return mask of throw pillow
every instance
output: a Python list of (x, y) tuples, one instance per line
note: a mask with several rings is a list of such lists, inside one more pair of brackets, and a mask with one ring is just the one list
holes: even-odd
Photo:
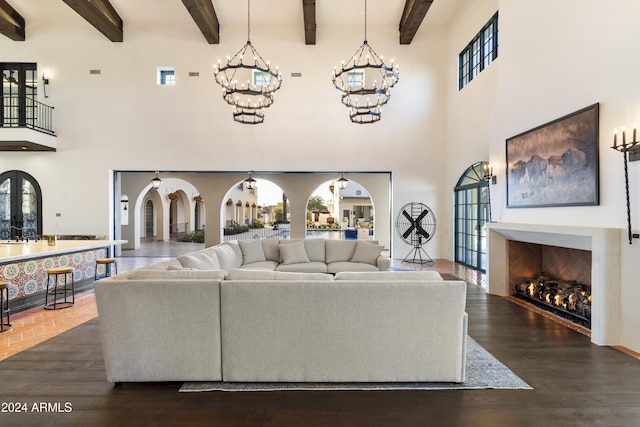
[(267, 261), (273, 261), (280, 262), (279, 244), (279, 240), (274, 238), (265, 238), (267, 239), (262, 239), (262, 243), (265, 256)]
[(189, 268), (193, 268), (199, 270), (221, 270), (220, 264), (216, 255), (208, 250), (203, 250), (180, 256), (177, 258), (180, 263), (182, 267)]
[(305, 263), (309, 263), (310, 261), (306, 253), (305, 245), (303, 241), (297, 241), (297, 242), (286, 244), (280, 244), (280, 252), (282, 259), (282, 263), (286, 265), (289, 264)]
[(266, 261), (266, 259), (261, 239), (254, 239), (256, 240), (242, 241), (238, 242), (243, 255), (243, 264), (248, 264), (258, 262), (262, 262)]
[(358, 241), (355, 252), (350, 262), (366, 263), (367, 264), (377, 265), (376, 259), (379, 256), (383, 249), (383, 246), (377, 245), (362, 241)]

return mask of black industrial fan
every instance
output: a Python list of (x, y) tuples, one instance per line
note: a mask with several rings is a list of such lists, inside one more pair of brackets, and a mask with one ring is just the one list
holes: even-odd
[(414, 247), (401, 262), (410, 262), (424, 264), (433, 264), (433, 260), (429, 256), (422, 246), (431, 239), (435, 233), (436, 223), (435, 216), (429, 207), (424, 204), (417, 202), (412, 202), (405, 205), (400, 211), (397, 217), (396, 226), (399, 235), (409, 244)]

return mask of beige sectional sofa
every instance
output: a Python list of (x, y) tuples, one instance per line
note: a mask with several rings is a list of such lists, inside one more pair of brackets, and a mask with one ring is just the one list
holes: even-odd
[[(180, 261), (182, 257), (95, 282), (95, 288), (103, 349), (108, 380), (112, 382), (167, 381), (302, 382), (367, 382), (424, 381), (463, 382), (466, 350), (466, 283), (462, 281), (444, 281), (436, 272), (340, 271), (334, 275), (323, 272), (282, 271), (277, 267), (300, 264), (279, 262), (277, 266), (262, 264), (263, 270), (252, 264), (270, 262), (252, 259), (248, 250), (245, 264), (231, 264), (223, 257), (215, 259), (224, 269), (195, 269), (184, 264), (201, 262), (201, 267), (206, 265), (206, 254), (199, 251)], [(224, 243), (207, 251), (224, 251), (242, 249)]]
[(389, 270), (389, 259), (382, 255), (383, 246), (378, 245), (374, 242), (354, 240), (300, 239), (294, 240), (260, 239), (247, 241), (230, 242), (178, 257), (179, 267), (206, 270), (223, 270), (228, 271), (234, 268), (268, 270), (287, 272), (326, 273), (335, 273), (343, 271), (372, 271)]

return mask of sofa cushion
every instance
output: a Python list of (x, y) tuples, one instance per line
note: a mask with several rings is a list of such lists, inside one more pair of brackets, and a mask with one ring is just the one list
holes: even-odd
[(261, 239), (262, 244), (265, 257), (267, 261), (273, 261), (280, 262), (279, 239), (271, 238)]
[(352, 262), (365, 263), (377, 265), (377, 258), (383, 250), (383, 246), (370, 243), (363, 241), (358, 241), (356, 247), (355, 253), (351, 259)]
[(278, 262), (274, 261), (260, 261), (262, 262), (258, 262), (246, 264), (243, 264), (239, 267), (242, 269), (248, 269), (267, 270), (271, 270), (273, 271), (278, 266)]
[(231, 269), (227, 275), (227, 280), (273, 280), (275, 277), (275, 271), (271, 270), (245, 269)]
[(364, 272), (369, 271), (376, 272), (380, 271), (377, 266), (372, 265), (367, 263), (360, 263), (345, 261), (347, 262), (335, 262), (327, 264), (327, 272), (329, 273), (336, 274), (340, 272), (350, 271), (355, 272)]
[(276, 271), (274, 280), (282, 280), (286, 281), (290, 280), (299, 281), (309, 281), (307, 280), (316, 281), (333, 281), (333, 275), (324, 273), (317, 273), (295, 272), (288, 272)]
[(261, 239), (255, 239), (257, 240), (238, 241), (239, 245), (242, 252), (243, 258), (243, 264), (248, 264), (258, 262), (266, 261), (266, 259)]
[(326, 243), (326, 239), (318, 238), (303, 239), (307, 255), (310, 261), (315, 262), (325, 262), (325, 255), (326, 251), (325, 249)]
[(442, 280), (442, 278), (438, 272), (432, 271), (380, 271), (376, 272), (370, 271), (363, 272), (345, 271), (335, 273), (335, 280), (352, 280), (375, 281), (392, 281), (396, 280), (407, 281), (405, 280), (414, 281), (427, 281)]
[(307, 255), (305, 246), (303, 241), (300, 240), (295, 242), (286, 244), (282, 244), (280, 248), (280, 252), (282, 263), (286, 265), (290, 264), (305, 263), (311, 262)]
[(227, 275), (227, 280), (270, 280), (293, 281), (303, 281), (307, 280), (320, 281), (329, 281), (333, 280), (333, 275), (321, 273), (308, 273), (286, 272), (280, 272), (264, 270), (254, 270), (241, 268), (243, 269), (231, 269)]
[(326, 251), (325, 260), (327, 264), (335, 262), (347, 262), (351, 261), (356, 249), (357, 241), (353, 240), (337, 240), (327, 239), (325, 245)]
[(215, 253), (209, 250), (202, 250), (199, 251), (180, 256), (177, 258), (181, 265), (186, 268), (194, 268), (200, 270), (220, 270), (221, 266)]
[(217, 255), (217, 257), (220, 265), (220, 269), (227, 271), (239, 267), (242, 263), (242, 256), (238, 246), (238, 252), (229, 244), (221, 244), (210, 249)]
[(316, 262), (312, 261), (307, 263), (289, 264), (281, 264), (276, 267), (276, 271), (289, 272), (314, 273), (327, 273), (327, 267), (326, 263), (322, 262)]
[(195, 270), (191, 269), (185, 270), (150, 270), (144, 269), (135, 271), (128, 275), (126, 279), (135, 280), (164, 280), (185, 279), (206, 280), (210, 280), (213, 282), (220, 281), (225, 279), (225, 272), (221, 270)]

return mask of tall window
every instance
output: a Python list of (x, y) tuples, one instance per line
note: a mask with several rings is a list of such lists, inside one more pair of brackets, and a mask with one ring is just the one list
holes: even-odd
[(497, 12), (482, 29), (462, 51), (459, 56), (459, 82), (458, 89), (460, 90), (465, 86), (483, 70), (497, 58), (498, 54), (498, 12)]
[(487, 260), (486, 245), (486, 224), (489, 220), (489, 183), (484, 174), (486, 162), (478, 162), (467, 169), (458, 182), (455, 188), (455, 261), (481, 271), (486, 271)]

